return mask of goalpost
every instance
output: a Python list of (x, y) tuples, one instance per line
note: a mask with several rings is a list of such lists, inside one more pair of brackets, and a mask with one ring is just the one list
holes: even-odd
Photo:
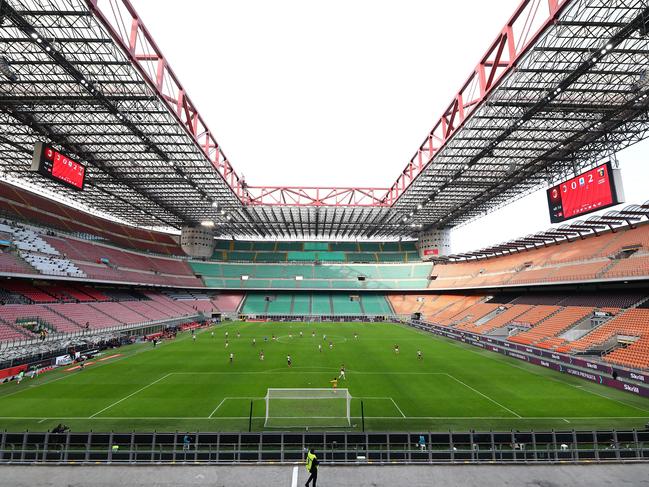
[(337, 389), (325, 388), (269, 388), (265, 397), (266, 409), (264, 427), (276, 428), (319, 427), (347, 427), (351, 426), (350, 408), (351, 396), (346, 388)]

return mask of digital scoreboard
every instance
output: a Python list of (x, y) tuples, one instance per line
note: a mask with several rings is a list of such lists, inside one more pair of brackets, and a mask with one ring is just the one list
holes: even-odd
[(31, 170), (39, 173), (46, 177), (63, 184), (76, 190), (83, 190), (85, 181), (86, 167), (82, 164), (70, 158), (47, 144), (40, 142), (36, 142), (32, 162)]
[(610, 161), (603, 164), (548, 189), (547, 197), (551, 222), (558, 223), (622, 203), (624, 199), (619, 169), (612, 169)]

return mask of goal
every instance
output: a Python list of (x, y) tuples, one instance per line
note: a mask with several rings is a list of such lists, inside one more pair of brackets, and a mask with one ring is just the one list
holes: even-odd
[(351, 426), (350, 410), (351, 396), (346, 388), (334, 390), (329, 388), (269, 388), (265, 397), (266, 409), (264, 426), (271, 428), (340, 427), (347, 427)]

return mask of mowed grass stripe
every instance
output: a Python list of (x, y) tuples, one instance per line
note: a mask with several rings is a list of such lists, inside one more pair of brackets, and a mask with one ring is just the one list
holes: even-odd
[[(560, 430), (569, 421), (577, 427), (642, 427), (647, 417), (637, 415), (649, 409), (649, 401), (543, 369), (529, 370), (504, 357), (471, 349), (402, 325), (347, 323), (231, 323), (214, 327), (214, 338), (209, 331), (200, 333), (194, 344), (188, 333), (155, 349), (148, 344), (122, 348), (126, 356), (75, 372), (54, 372), (17, 386), (13, 383), (0, 386), (0, 415), (7, 429), (47, 430), (65, 418), (78, 430), (96, 428), (138, 430), (177, 428), (229, 431), (246, 428), (251, 399), (253, 403), (253, 428), (262, 430), (265, 413), (264, 395), (269, 387), (328, 388), (344, 362), (348, 379), (339, 381), (339, 387), (348, 388), (352, 396), (352, 415), (357, 423), (360, 415), (360, 399), (365, 402), (366, 429), (383, 430), (460, 428), (464, 429), (553, 427)], [(293, 358), (293, 367), (289, 369), (286, 363), (287, 353)], [(417, 349), (423, 350), (424, 361), (417, 361)], [(393, 351), (394, 344), (400, 344), (401, 352), (398, 356)], [(229, 346), (225, 346), (225, 330), (229, 332)], [(266, 356), (263, 362), (258, 359), (261, 348)], [(231, 352), (236, 355), (231, 365), (228, 357)]]

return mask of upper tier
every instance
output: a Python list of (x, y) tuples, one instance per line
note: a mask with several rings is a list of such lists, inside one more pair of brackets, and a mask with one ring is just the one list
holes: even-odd
[(307, 264), (247, 264), (190, 262), (194, 272), (202, 277), (207, 287), (234, 289), (326, 289), (349, 290), (376, 289), (425, 289), (428, 283), (428, 276), (432, 269), (432, 264), (427, 263), (405, 264), (325, 264), (321, 265)]
[(304, 242), (217, 240), (212, 259), (219, 261), (242, 262), (347, 262), (416, 262), (421, 261), (414, 241), (406, 242)]

